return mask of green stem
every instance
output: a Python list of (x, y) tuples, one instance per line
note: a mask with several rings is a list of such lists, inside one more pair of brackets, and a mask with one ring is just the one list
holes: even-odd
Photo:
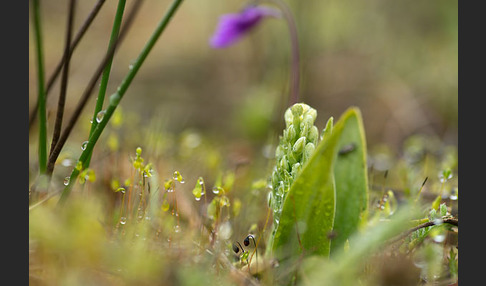
[(54, 169), (54, 165), (62, 149), (81, 114), (83, 109), (91, 95), (93, 90), (101, 75), (108, 60), (115, 51), (115, 47), (121, 44), (121, 42), (124, 38), (131, 24), (141, 5), (142, 0), (138, 0), (133, 5), (127, 16), (126, 21), (121, 29), (117, 42), (103, 58), (96, 70), (90, 81), (73, 112), (71, 117), (59, 139), (58, 143), (52, 153), (50, 154), (47, 166), (47, 174), (50, 175)]
[[(85, 150), (81, 154), (77, 162), (84, 162), (92, 151), (101, 134), (132, 81), (138, 71), (151, 50), (171, 19), (177, 9), (184, 0), (174, 0), (166, 13), (158, 25), (131, 68), (126, 76), (118, 88), (116, 93), (112, 94), (103, 119), (97, 126), (90, 137)], [(69, 182), (62, 193), (58, 204), (64, 204), (70, 193), (77, 177), (79, 175), (80, 169), (74, 168), (71, 174)]]
[(38, 93), (39, 115), (39, 138), (38, 147), (39, 169), (40, 174), (45, 174), (47, 167), (47, 124), (46, 103), (46, 99), (44, 89), (44, 70), (43, 55), (42, 40), (40, 19), (40, 15), (39, 0), (33, 0), (33, 23), (35, 32), (36, 46), (37, 61), (38, 63), (37, 67), (38, 81)]
[[(111, 69), (114, 54), (112, 54), (107, 63), (103, 72), (100, 84), (100, 86), (93, 117), (90, 131), (88, 139), (92, 134), (98, 124), (97, 119), (98, 113), (102, 110), (107, 87)], [(115, 17), (113, 25), (110, 39), (108, 49), (108, 53), (112, 47), (112, 46), (116, 44), (118, 38), (123, 16), (126, 0), (119, 0)], [(86, 161), (87, 162), (83, 162), (83, 168), (87, 168), (89, 166), (92, 153), (91, 151)]]

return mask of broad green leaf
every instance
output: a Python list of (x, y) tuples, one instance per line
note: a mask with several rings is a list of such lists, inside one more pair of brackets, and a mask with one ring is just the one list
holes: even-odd
[(362, 215), (367, 209), (368, 199), (367, 165), (366, 160), (366, 144), (364, 130), (361, 115), (359, 109), (355, 108), (351, 108), (347, 114), (344, 126), (338, 144), (338, 153), (334, 168), (334, 173), (336, 193), (336, 206), (333, 233), (337, 236), (332, 240), (331, 251), (331, 255), (338, 249), (342, 249), (346, 241), (357, 229), (360, 223)]
[(314, 153), (294, 181), (284, 202), (278, 227), (271, 245), (274, 257), (280, 261), (288, 259), (292, 260), (297, 259), (302, 255), (316, 254), (328, 257), (330, 252), (330, 242), (329, 235), (333, 228), (335, 209), (334, 163), (337, 155), (339, 140), (344, 127), (349, 118), (353, 118), (354, 111), (349, 109), (340, 119), (332, 129), (331, 134), (327, 133), (317, 147)]

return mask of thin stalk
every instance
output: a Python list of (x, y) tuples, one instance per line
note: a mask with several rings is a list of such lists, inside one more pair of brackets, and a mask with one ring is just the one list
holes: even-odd
[[(183, 1), (184, 0), (174, 0), (166, 13), (147, 42), (130, 70), (118, 88), (116, 93), (112, 94), (103, 119), (97, 126), (89, 139), (85, 150), (81, 154), (77, 162), (84, 162), (92, 151), (101, 134), (129, 86), (146, 58), (178, 8)], [(59, 204), (64, 204), (70, 193), (75, 180), (79, 174), (79, 169), (76, 168), (72, 171), (69, 184), (65, 187), (60, 197)]]
[(60, 152), (71, 132), (90, 96), (98, 80), (101, 75), (108, 60), (115, 52), (115, 47), (119, 45), (124, 38), (140, 6), (142, 1), (140, 0), (134, 3), (132, 8), (129, 14), (117, 40), (116, 45), (112, 46), (101, 62), (91, 79), (72, 115), (52, 153), (50, 154), (48, 163), (47, 172), (48, 174), (52, 174), (54, 167), (55, 162), (59, 156)]
[(70, 52), (70, 46), (72, 29), (74, 18), (74, 12), (76, 4), (76, 0), (70, 0), (68, 10), (68, 22), (67, 26), (65, 47), (64, 56), (65, 59), (63, 69), (60, 94), (58, 101), (58, 105), (56, 115), (54, 130), (51, 145), (51, 154), (59, 138), (61, 133), (62, 123), (65, 105), (66, 96), (68, 80), (69, 67), (71, 55)]
[[(89, 138), (98, 124), (98, 113), (102, 110), (107, 87), (114, 55), (112, 53), (110, 57), (109, 57), (103, 72), (95, 108), (90, 131), (88, 139)], [(115, 45), (118, 38), (123, 16), (126, 0), (119, 0), (115, 17), (111, 34), (107, 54), (111, 48)], [(86, 162), (84, 162), (83, 167), (86, 168), (89, 166), (92, 153), (90, 153)]]
[(283, 1), (279, 0), (265, 0), (278, 6), (279, 7), (286, 22), (289, 30), (291, 49), (290, 86), (290, 94), (288, 106), (292, 106), (294, 104), (299, 102), (300, 86), (300, 54), (298, 38), (297, 33), (297, 27), (293, 17), (290, 9), (287, 4)]
[(37, 65), (38, 87), (38, 97), (39, 119), (39, 137), (38, 148), (39, 170), (40, 174), (44, 174), (47, 169), (47, 124), (46, 101), (46, 95), (44, 91), (44, 73), (43, 50), (41, 28), (39, 0), (32, 0), (33, 7), (32, 8), (34, 30), (35, 36), (36, 45)]
[[(413, 232), (419, 229), (432, 226), (439, 224), (438, 223), (434, 221), (429, 221), (423, 223), (408, 230), (396, 237), (392, 239), (390, 239), (389, 243), (394, 243), (406, 237)], [(441, 223), (445, 223), (454, 226), (458, 227), (458, 219), (456, 218), (450, 217), (452, 218), (446, 218), (442, 219)]]
[[(100, 10), (102, 6), (105, 2), (105, 0), (99, 0), (95, 5), (92, 10), (87, 17), (78, 31), (71, 44), (70, 49), (70, 54), (72, 54), (83, 36)], [(55, 69), (53, 73), (47, 82), (45, 90), (45, 96), (47, 99), (49, 92), (58, 76), (64, 64), (65, 56), (63, 53), (63, 56), (58, 64)], [(33, 109), (30, 114), (29, 119), (29, 130), (33, 123), (38, 113), (39, 107), (39, 101), (37, 101)]]

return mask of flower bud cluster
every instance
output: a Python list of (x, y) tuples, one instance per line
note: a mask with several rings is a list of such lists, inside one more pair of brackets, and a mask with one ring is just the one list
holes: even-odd
[(298, 103), (287, 109), (284, 116), (286, 125), (276, 150), (276, 164), (273, 171), (271, 180), (272, 190), (270, 194), (269, 203), (273, 210), (274, 223), (278, 225), (280, 215), (283, 203), (291, 185), (301, 170), (304, 165), (312, 155), (317, 145), (319, 138), (319, 132), (317, 128), (314, 124), (317, 114), (316, 110), (305, 104)]

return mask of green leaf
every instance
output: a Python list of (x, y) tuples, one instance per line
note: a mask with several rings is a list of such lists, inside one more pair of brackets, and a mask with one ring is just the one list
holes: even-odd
[(364, 129), (361, 115), (359, 109), (355, 108), (351, 108), (348, 112), (344, 126), (338, 144), (338, 155), (335, 162), (334, 171), (336, 194), (336, 208), (333, 231), (337, 236), (332, 240), (331, 253), (343, 248), (346, 241), (357, 229), (362, 219), (362, 216), (367, 209), (368, 199), (367, 165), (366, 160), (366, 145)]
[[(342, 132), (348, 121), (354, 118), (355, 111), (350, 108), (340, 119), (332, 129), (327, 126), (325, 135), (313, 154), (293, 183), (283, 204), (282, 212), (279, 223), (274, 236), (270, 244), (272, 248), (274, 257), (280, 261), (288, 259), (292, 260), (297, 259), (302, 255), (316, 254), (328, 257), (330, 253), (330, 242), (329, 235), (333, 228), (335, 212), (335, 198), (334, 165)], [(332, 125), (332, 119), (327, 123)]]

